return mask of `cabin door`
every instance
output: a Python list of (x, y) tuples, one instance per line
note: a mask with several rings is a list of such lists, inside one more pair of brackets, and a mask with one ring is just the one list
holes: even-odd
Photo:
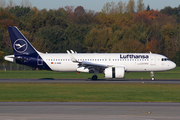
[(38, 54), (37, 61), (37, 65), (40, 65), (38, 66), (43, 65), (43, 60)]
[(156, 65), (156, 57), (154, 55), (150, 55), (150, 64), (152, 65)]

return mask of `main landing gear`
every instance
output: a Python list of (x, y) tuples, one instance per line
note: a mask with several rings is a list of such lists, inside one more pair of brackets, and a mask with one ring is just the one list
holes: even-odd
[(152, 81), (156, 80), (155, 79), (154, 76), (154, 72), (150, 72)]
[(92, 80), (97, 80), (98, 76), (97, 78), (97, 74), (100, 72), (96, 69), (94, 71), (94, 75), (92, 76)]
[(98, 76), (97, 78), (97, 75), (93, 75), (92, 78), (92, 80), (97, 80)]

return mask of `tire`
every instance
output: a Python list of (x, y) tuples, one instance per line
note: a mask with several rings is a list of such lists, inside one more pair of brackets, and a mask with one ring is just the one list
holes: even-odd
[(97, 76), (95, 75), (93, 75), (92, 78), (92, 80), (97, 80)]

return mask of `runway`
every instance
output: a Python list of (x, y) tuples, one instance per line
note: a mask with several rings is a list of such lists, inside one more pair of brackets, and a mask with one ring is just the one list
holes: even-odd
[(99, 79), (95, 81), (94, 81), (90, 79), (60, 79), (46, 78), (42, 78), (40, 79), (0, 79), (0, 83), (139, 83), (156, 84), (180, 84), (180, 80), (179, 79), (175, 80), (168, 80), (170, 79), (165, 80), (161, 79), (157, 79), (153, 81), (149, 79), (118, 79), (120, 80), (116, 79)]
[(180, 103), (121, 103), (107, 102), (109, 103), (103, 102), (70, 102), (0, 102), (0, 120), (111, 120), (164, 120), (179, 120), (180, 116), (179, 112), (180, 110)]

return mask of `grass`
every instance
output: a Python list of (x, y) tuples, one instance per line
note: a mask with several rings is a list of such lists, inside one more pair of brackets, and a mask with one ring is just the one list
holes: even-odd
[[(54, 100), (60, 102), (180, 102), (180, 95), (179, 97), (180, 89), (180, 84), (175, 85), (175, 84), (125, 84), (118, 83), (114, 84), (104, 83), (95, 83), (97, 84), (85, 83), (0, 83), (0, 102), (49, 102)], [(19, 78), (23, 79), (32, 78), (30, 79), (37, 78), (77, 78), (75, 79), (84, 78), (90, 78), (94, 74), (82, 73), (79, 74), (75, 73), (58, 72), (46, 71), (0, 71), (0, 79), (7, 78), (15, 78), (19, 79)], [(156, 72), (155, 75), (156, 79), (180, 79), (180, 68), (178, 67), (171, 71), (161, 72)], [(125, 78), (128, 79), (150, 79), (150, 74), (146, 72), (133, 72), (131, 73), (126, 73)], [(104, 78), (104, 74), (99, 74), (98, 77), (100, 78)]]
[(106, 84), (96, 84), (66, 83), (32, 83), (1, 83), (0, 86), (0, 101), (3, 102), (37, 102), (48, 102), (53, 101), (53, 97), (56, 102), (180, 102), (180, 95), (179, 97), (180, 89), (180, 85), (164, 84)]
[[(78, 74), (77, 72), (59, 72), (51, 71), (47, 71), (41, 70), (43, 71), (0, 71), (0, 77), (1, 79), (6, 78), (10, 78), (25, 79), (31, 79), (31, 78), (33, 79), (38, 78), (36, 79), (45, 78), (52, 78), (56, 79), (65, 78), (65, 79), (72, 78), (78, 79), (85, 78), (91, 78), (93, 74), (86, 73), (82, 73)], [(103, 74), (99, 74), (99, 75), (103, 77)]]
[[(19, 79), (39, 78), (37, 79), (46, 78), (51, 78), (58, 79), (63, 78), (67, 79), (70, 78), (81, 79), (86, 78), (84, 79), (91, 78), (93, 74), (86, 73), (82, 73), (78, 74), (77, 72), (63, 72), (45, 71), (0, 71), (0, 77), (1, 79), (6, 78), (15, 78)], [(178, 67), (174, 69), (174, 70), (162, 72), (155, 72), (155, 78), (158, 79), (180, 79), (180, 67)], [(150, 79), (150, 72), (131, 72), (129, 73), (125, 73), (125, 79)], [(98, 78), (102, 79), (104, 78), (104, 74), (98, 74)]]

